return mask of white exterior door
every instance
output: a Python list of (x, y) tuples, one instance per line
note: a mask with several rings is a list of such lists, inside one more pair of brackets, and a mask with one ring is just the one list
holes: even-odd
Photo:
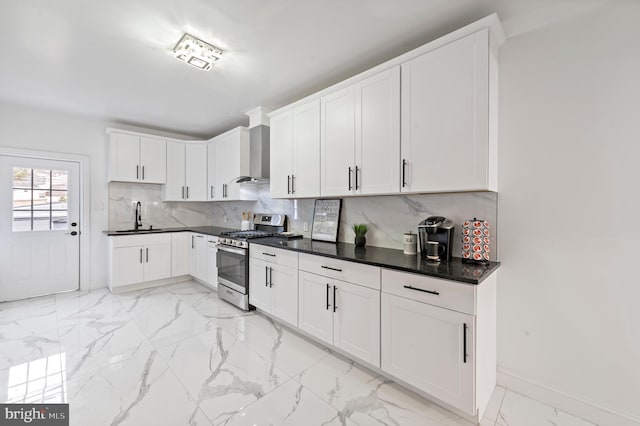
[(0, 156), (0, 234), (0, 301), (14, 300), (79, 289), (79, 209), (80, 203), (79, 164), (75, 162), (47, 160), (13, 156)]

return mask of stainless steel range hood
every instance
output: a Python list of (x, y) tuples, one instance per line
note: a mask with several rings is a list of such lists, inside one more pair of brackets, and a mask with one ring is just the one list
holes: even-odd
[(260, 184), (269, 182), (270, 174), (270, 129), (268, 125), (268, 111), (261, 107), (259, 107), (246, 113), (250, 118), (250, 142), (249, 146), (250, 156), (250, 174), (247, 176), (240, 176), (234, 179), (233, 182), (247, 184)]

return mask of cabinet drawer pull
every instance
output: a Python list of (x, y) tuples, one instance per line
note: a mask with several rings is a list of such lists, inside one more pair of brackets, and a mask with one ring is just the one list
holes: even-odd
[(406, 179), (406, 168), (407, 162), (404, 158), (402, 161), (402, 187), (406, 187), (407, 186)]
[(329, 310), (330, 305), (329, 301), (329, 297), (330, 285), (328, 282), (326, 285), (326, 310)]
[(334, 284), (333, 289), (333, 312), (336, 312), (337, 308), (336, 294), (337, 288)]
[(342, 269), (339, 269), (326, 266), (322, 265), (321, 268), (335, 271), (340, 272), (342, 272)]
[(267, 256), (276, 257), (276, 255), (274, 254), (263, 252), (262, 253), (262, 254)]
[(423, 292), (435, 295), (439, 295), (439, 292), (435, 291), (426, 290), (410, 286), (404, 285), (403, 287), (407, 289)]
[(359, 189), (358, 178), (358, 173), (359, 169), (357, 165), (355, 168), (355, 190), (357, 190)]
[(464, 323), (463, 326), (463, 363), (466, 363), (467, 361), (467, 328), (468, 328), (466, 323)]

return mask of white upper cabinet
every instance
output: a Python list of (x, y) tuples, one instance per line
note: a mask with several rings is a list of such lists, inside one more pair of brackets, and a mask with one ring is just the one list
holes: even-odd
[(164, 189), (164, 201), (207, 201), (207, 145), (201, 142), (181, 142), (167, 141), (167, 183)]
[(207, 145), (207, 199), (211, 201), (215, 200), (216, 174), (215, 175), (216, 165), (215, 161), (216, 153), (215, 142), (210, 141)]
[(114, 181), (162, 184), (166, 182), (166, 140), (127, 133), (111, 132), (109, 144), (109, 180)]
[(249, 129), (242, 127), (238, 127), (210, 140), (208, 156), (213, 159), (214, 163), (208, 165), (208, 178), (209, 184), (206, 190), (209, 200), (239, 200), (248, 198), (242, 196), (240, 184), (234, 183), (233, 180), (241, 176), (249, 175), (250, 171), (249, 142)]
[(489, 30), (485, 29), (445, 45), (402, 64), (402, 140), (401, 164), (402, 170), (401, 191), (408, 192), (465, 191), (494, 189), (489, 187), (489, 77), (490, 48)]
[(320, 196), (320, 104), (319, 99), (296, 107), (271, 117), (271, 141), (270, 164), (272, 198), (300, 198)]
[(321, 98), (321, 192), (323, 196), (335, 196), (361, 194), (386, 194), (399, 191), (400, 121), (400, 70), (397, 66)]

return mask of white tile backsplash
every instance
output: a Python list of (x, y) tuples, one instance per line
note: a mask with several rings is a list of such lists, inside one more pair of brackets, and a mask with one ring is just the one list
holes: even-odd
[[(214, 225), (231, 228), (240, 228), (242, 211), (266, 213), (283, 213), (287, 215), (290, 230), (310, 238), (310, 231), (304, 232), (305, 221), (312, 228), (314, 205), (315, 199), (283, 200), (270, 198), (269, 184), (244, 186), (243, 192), (258, 201), (185, 202), (163, 202), (161, 198), (162, 185), (118, 183), (109, 183), (109, 229), (127, 229), (133, 226), (135, 201), (141, 201), (144, 226), (152, 225), (158, 227)], [(367, 245), (403, 249), (403, 233), (410, 231), (417, 232), (417, 224), (428, 216), (439, 215), (452, 219), (456, 224), (453, 254), (460, 257), (461, 247), (461, 223), (466, 219), (475, 217), (489, 221), (492, 226), (492, 260), (497, 258), (497, 193), (491, 192), (454, 193), (353, 197), (343, 199), (339, 240), (345, 242), (353, 242), (354, 237), (351, 227), (354, 223), (368, 223)]]

